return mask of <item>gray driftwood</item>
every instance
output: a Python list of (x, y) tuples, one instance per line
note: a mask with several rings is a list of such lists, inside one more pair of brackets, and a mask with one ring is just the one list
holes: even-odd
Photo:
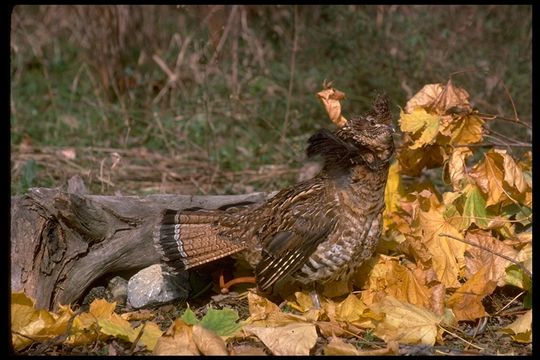
[[(11, 291), (23, 291), (36, 300), (36, 305), (40, 308), (54, 309), (60, 304), (66, 304), (75, 302), (95, 280), (107, 274), (113, 274), (120, 271), (136, 270), (159, 262), (159, 257), (153, 246), (152, 232), (159, 213), (163, 208), (182, 209), (196, 207), (211, 209), (239, 203), (258, 203), (270, 196), (264, 193), (224, 196), (156, 195), (143, 196), (107, 196), (87, 195), (79, 189), (79, 193), (67, 192), (58, 189), (32, 188), (27, 195), (12, 198), (11, 209)], [(71, 185), (69, 190), (76, 190)]]

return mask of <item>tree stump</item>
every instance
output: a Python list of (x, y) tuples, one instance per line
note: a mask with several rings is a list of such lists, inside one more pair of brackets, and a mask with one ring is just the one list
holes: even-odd
[(256, 193), (241, 195), (196, 196), (182, 195), (115, 196), (86, 195), (79, 188), (79, 193), (45, 188), (32, 188), (27, 195), (12, 198), (11, 207), (11, 290), (24, 292), (35, 299), (37, 308), (55, 309), (60, 304), (69, 304), (77, 300), (94, 281), (105, 275), (122, 271), (137, 270), (160, 262), (160, 258), (153, 245), (152, 233), (160, 211), (165, 208), (178, 209), (196, 208), (211, 209), (259, 203), (269, 198), (272, 194)]

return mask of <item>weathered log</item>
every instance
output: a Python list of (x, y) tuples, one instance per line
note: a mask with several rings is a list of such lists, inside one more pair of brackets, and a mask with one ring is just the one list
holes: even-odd
[(75, 302), (93, 282), (103, 276), (121, 271), (137, 270), (159, 262), (159, 257), (153, 246), (152, 232), (159, 213), (163, 208), (182, 209), (197, 207), (207, 209), (212, 209), (240, 204), (259, 203), (271, 195), (264, 193), (253, 193), (244, 195), (202, 196), (177, 195), (121, 196), (103, 196), (78, 194), (57, 189), (33, 188), (26, 195), (12, 198), (11, 211), (11, 291), (23, 291), (36, 300), (36, 305), (41, 308), (55, 309), (59, 304), (66, 304)]

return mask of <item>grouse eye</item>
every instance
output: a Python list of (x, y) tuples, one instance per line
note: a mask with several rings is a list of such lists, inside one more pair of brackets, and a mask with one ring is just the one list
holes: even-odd
[(370, 117), (367, 118), (367, 120), (370, 126), (374, 126), (375, 124), (375, 120), (374, 118), (370, 116)]

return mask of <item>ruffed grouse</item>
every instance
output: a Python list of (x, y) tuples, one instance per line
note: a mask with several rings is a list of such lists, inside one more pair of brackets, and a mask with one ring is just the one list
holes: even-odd
[(371, 110), (366, 114), (350, 119), (346, 125), (334, 132), (322, 129), (310, 137), (307, 152), (308, 157), (319, 155), (324, 159), (323, 169), (315, 178), (284, 189), (266, 202), (254, 208), (246, 208), (227, 211), (220, 210), (188, 211), (163, 210), (154, 235), (154, 241), (165, 263), (175, 270), (186, 270), (235, 253), (241, 256), (254, 268), (258, 288), (263, 291), (270, 289), (276, 283), (291, 277), (305, 284), (311, 285), (348, 277), (358, 265), (371, 257), (379, 240), (382, 226), (382, 214), (384, 207), (384, 193), (390, 160), (394, 152), (393, 131), (386, 95), (378, 95), (375, 99)]

